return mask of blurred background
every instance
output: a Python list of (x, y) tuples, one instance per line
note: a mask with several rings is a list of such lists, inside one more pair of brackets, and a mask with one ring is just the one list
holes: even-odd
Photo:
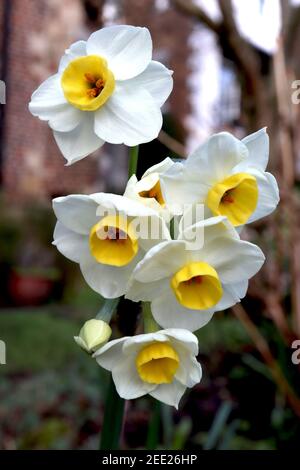
[[(293, 343), (300, 335), (300, 227), (299, 223), (300, 141), (300, 108), (295, 80), (300, 79), (300, 1), (278, 0), (202, 0), (0, 0), (0, 78), (6, 83), (6, 104), (0, 104), (0, 338), (6, 344), (6, 365), (0, 363), (0, 449), (97, 449), (103, 419), (104, 399), (108, 376), (72, 341), (83, 323), (97, 313), (102, 300), (85, 284), (77, 266), (61, 256), (51, 244), (55, 221), (51, 209), (51, 198), (61, 195), (102, 191), (123, 192), (126, 182), (128, 157), (126, 147), (107, 145), (91, 156), (67, 168), (47, 125), (32, 117), (27, 108), (31, 94), (44, 79), (55, 72), (62, 52), (74, 41), (87, 38), (91, 32), (105, 25), (123, 23), (149, 27), (153, 38), (155, 58), (174, 70), (174, 90), (164, 109), (164, 126), (159, 139), (140, 148), (139, 173), (167, 156), (184, 157), (214, 131), (228, 130), (240, 138), (267, 125), (271, 143), (269, 170), (278, 178), (282, 201), (274, 214), (247, 228), (243, 236), (256, 243), (264, 250), (267, 260), (263, 269), (251, 282), (248, 294), (241, 304), (228, 311), (217, 314), (213, 321), (199, 331), (200, 359), (204, 373), (203, 381), (184, 396), (179, 412), (165, 406), (160, 408), (161, 420), (153, 436), (149, 430), (155, 404), (148, 397), (128, 402), (122, 448), (158, 447), (172, 449), (276, 449), (297, 447), (300, 437), (300, 365), (300, 352), (292, 362)], [(125, 330), (135, 323), (138, 312), (126, 303), (122, 307), (122, 318), (115, 319), (115, 330)]]

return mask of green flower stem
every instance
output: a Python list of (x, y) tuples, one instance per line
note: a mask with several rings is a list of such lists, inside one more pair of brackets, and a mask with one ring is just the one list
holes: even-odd
[[(122, 428), (124, 409), (124, 400), (120, 398), (115, 388), (115, 386), (111, 376), (110, 375), (105, 406), (104, 418), (101, 436), (100, 447), (101, 450), (118, 450), (120, 443), (120, 439)], [(108, 322), (109, 323), (120, 301), (119, 297), (114, 299), (106, 299), (95, 318)]]
[(160, 433), (160, 425), (161, 407), (161, 403), (157, 400), (153, 400), (152, 416), (149, 425), (146, 444), (146, 449), (149, 450), (153, 450), (157, 449), (159, 443)]
[(128, 174), (128, 178), (129, 178), (134, 174), (136, 174), (138, 161), (139, 150), (139, 146), (138, 145), (134, 147), (129, 147), (129, 161)]
[(100, 309), (97, 315), (96, 314), (96, 319), (106, 321), (104, 322), (109, 323), (120, 301), (120, 297), (118, 298), (110, 299), (106, 299)]
[(154, 319), (152, 315), (150, 304), (149, 302), (143, 302), (142, 307), (143, 318), (144, 324), (144, 332), (147, 333), (152, 333), (160, 330), (159, 326)]
[(105, 407), (104, 419), (102, 428), (100, 446), (100, 450), (117, 450), (119, 449), (122, 430), (124, 415), (124, 411), (125, 401), (118, 394), (115, 387), (112, 377), (110, 376)]

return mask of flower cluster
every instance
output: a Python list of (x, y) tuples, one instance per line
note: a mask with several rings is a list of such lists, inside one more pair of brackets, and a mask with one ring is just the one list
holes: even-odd
[[(100, 193), (88, 195), (71, 195), (54, 199), (53, 208), (58, 221), (54, 233), (54, 244), (63, 255), (79, 265), (83, 276), (90, 287), (106, 299), (116, 299), (123, 296), (134, 302), (145, 302), (151, 309), (151, 328), (145, 321), (144, 334), (110, 340), (111, 332), (108, 317), (99, 315), (85, 324), (75, 341), (93, 356), (99, 364), (111, 372), (119, 395), (128, 400), (148, 394), (176, 408), (187, 387), (192, 387), (201, 380), (201, 367), (197, 361), (198, 341), (194, 332), (205, 325), (215, 313), (233, 306), (245, 296), (249, 279), (257, 273), (264, 262), (264, 255), (257, 246), (239, 237), (244, 225), (269, 214), (276, 208), (279, 198), (275, 177), (265, 171), (269, 154), (269, 141), (265, 128), (240, 141), (227, 132), (215, 134), (184, 161), (174, 162), (169, 158), (148, 169), (141, 179), (131, 175), (123, 195)], [(32, 113), (49, 122), (58, 144), (69, 163), (73, 163), (107, 142), (134, 145), (156, 138), (161, 126), (160, 108), (172, 90), (171, 72), (157, 62), (151, 61), (151, 39), (147, 29), (115, 25), (92, 34), (86, 43), (81, 41), (70, 47), (61, 61), (58, 73), (46, 81), (33, 95), (30, 107)]]

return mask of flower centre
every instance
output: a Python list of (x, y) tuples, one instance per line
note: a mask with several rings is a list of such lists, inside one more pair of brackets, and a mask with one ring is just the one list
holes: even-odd
[(165, 200), (164, 202), (159, 179), (154, 186), (148, 190), (143, 191), (139, 192), (139, 196), (145, 198), (153, 198), (162, 206), (166, 205), (165, 204)]
[(223, 292), (221, 283), (218, 275), (214, 268), (207, 263), (203, 262), (191, 262), (178, 271), (171, 279), (171, 286), (179, 303), (187, 308), (197, 310), (205, 310), (211, 308), (220, 301)]
[(245, 224), (256, 208), (258, 199), (258, 188), (256, 178), (250, 174), (244, 173), (237, 173), (239, 174), (232, 175), (213, 186), (208, 193), (206, 200), (206, 203), (214, 215), (225, 215), (234, 226)]
[(136, 357), (136, 365), (137, 371), (141, 379), (145, 382), (154, 384), (171, 383), (179, 366), (179, 357), (176, 351), (169, 343), (156, 342), (142, 348)]
[(68, 102), (78, 109), (85, 111), (94, 111), (102, 106), (106, 102), (113, 92), (115, 87), (115, 80), (112, 72), (108, 69), (106, 60), (98, 56), (90, 55), (77, 58), (70, 62), (64, 71), (61, 78), (61, 83), (64, 95)]
[(138, 242), (135, 231), (131, 224), (124, 218), (120, 216), (107, 216), (102, 219), (92, 227), (89, 238), (90, 252), (97, 262), (108, 265), (121, 267), (130, 263), (136, 255), (138, 251)]

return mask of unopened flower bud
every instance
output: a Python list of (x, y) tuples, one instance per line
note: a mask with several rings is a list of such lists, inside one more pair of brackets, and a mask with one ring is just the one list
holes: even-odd
[(79, 333), (79, 336), (74, 337), (77, 344), (83, 349), (89, 353), (91, 353), (95, 351), (105, 344), (109, 339), (112, 333), (110, 326), (105, 322), (101, 320), (92, 319), (85, 322)]

